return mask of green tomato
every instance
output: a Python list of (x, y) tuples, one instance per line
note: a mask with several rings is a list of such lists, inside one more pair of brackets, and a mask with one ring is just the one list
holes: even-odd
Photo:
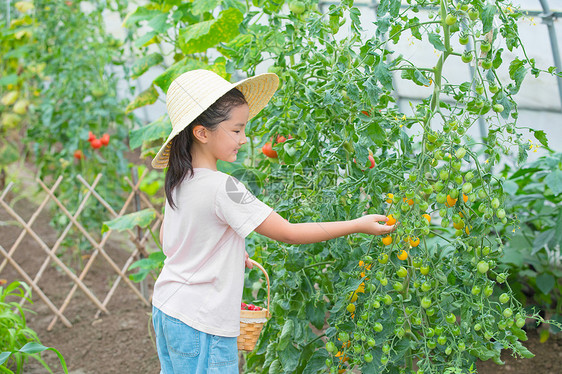
[(436, 197), (436, 201), (441, 204), (444, 204), (446, 201), (446, 194), (442, 192), (439, 192)]
[(389, 353), (390, 351), (390, 347), (388, 343), (385, 343), (382, 347), (383, 354), (384, 353)]
[(497, 103), (495, 104), (494, 104), (492, 108), (494, 112), (499, 113), (503, 112), (504, 110), (504, 108), (502, 104)]
[(393, 285), (393, 289), (398, 292), (401, 292), (402, 291), (404, 287), (402, 283), (397, 281)]
[(491, 68), (492, 66), (492, 60), (488, 58), (487, 58), (482, 61), (482, 68), (487, 70)]
[(349, 339), (349, 334), (347, 332), (343, 331), (341, 332), (340, 332), (338, 336), (341, 342), (342, 341), (344, 343), (348, 341)]
[(363, 357), (365, 361), (365, 362), (369, 363), (373, 361), (373, 355), (371, 353), (367, 352)]
[(426, 275), (428, 274), (430, 269), (428, 265), (422, 265), (420, 268), (420, 272), (422, 275)]
[(473, 188), (472, 183), (468, 182), (467, 182), (463, 185), (462, 190), (462, 192), (465, 194), (470, 194), (472, 192)]
[(459, 36), (459, 43), (462, 45), (467, 45), (469, 41), (469, 36), (465, 33), (461, 33)]
[(421, 301), (421, 306), (425, 309), (427, 309), (431, 306), (432, 302), (430, 298), (428, 297), (423, 297)]
[(474, 8), (472, 8), (468, 10), (468, 15), (471, 20), (474, 21), (479, 18), (479, 11)]
[(455, 155), (458, 159), (462, 159), (466, 154), (466, 149), (462, 147), (461, 147), (456, 150)]
[(426, 336), (431, 338), (432, 337), (434, 336), (435, 332), (433, 328), (430, 327), (426, 329)]
[(381, 332), (383, 329), (383, 327), (381, 323), (377, 322), (376, 322), (373, 327), (374, 331), (377, 332)]
[(407, 276), (408, 272), (406, 268), (402, 266), (396, 272), (399, 277), (403, 278)]
[(336, 347), (334, 343), (330, 341), (329, 340), (326, 344), (326, 350), (330, 353), (336, 352)]
[(440, 325), (435, 328), (435, 333), (438, 335), (442, 335), (444, 331), (444, 330), (443, 326)]
[(525, 319), (521, 318), (518, 318), (516, 321), (516, 326), (519, 328), (523, 328), (525, 325)]
[(378, 257), (378, 262), (381, 264), (385, 264), (387, 263), (389, 258), (388, 254), (384, 253), (381, 253)]
[(383, 300), (385, 304), (386, 305), (390, 305), (392, 302), (392, 297), (390, 295), (386, 294), (383, 299)]
[(468, 181), (472, 180), (474, 177), (474, 173), (472, 171), (468, 171), (465, 175), (465, 180)]
[(427, 341), (427, 346), (429, 349), (433, 349), (435, 348), (437, 344), (436, 343), (433, 339)]
[(442, 335), (440, 335), (437, 340), (438, 344), (443, 345), (445, 345), (447, 341), (447, 340), (446, 336)]
[(474, 326), (474, 330), (476, 331), (480, 331), (482, 328), (482, 327), (480, 323), (476, 323)]
[(508, 302), (509, 302), (510, 298), (508, 294), (506, 293), (502, 293), (499, 298), (500, 303), (504, 304)]
[(383, 355), (380, 360), (381, 362), (381, 364), (385, 365), (387, 364), (389, 360), (388, 356)]
[[(432, 287), (430, 282), (426, 281), (422, 284), (421, 289), (424, 292), (428, 292)], [(427, 307), (426, 308), (427, 310)]]
[(459, 350), (459, 351), (463, 352), (466, 348), (466, 347), (465, 343), (461, 341), (462, 342), (459, 342), (457, 346)]
[(297, 14), (301, 14), (305, 12), (306, 7), (304, 3), (300, 1), (293, 1), (289, 3), (289, 8), (292, 13)]
[(384, 277), (379, 280), (382, 286), (386, 286), (388, 283), (388, 281), (386, 277)]
[(498, 92), (500, 87), (495, 84), (490, 84), (488, 88), (490, 92), (494, 94)]
[(473, 57), (473, 56), (472, 52), (468, 51), (466, 51), (462, 54), (461, 58), (462, 62), (466, 63), (470, 63), (472, 61)]
[(447, 14), (445, 21), (446, 24), (450, 26), (454, 25), (457, 21), (457, 19), (454, 15), (450, 14)]
[(487, 297), (491, 296), (493, 292), (493, 286), (489, 285), (487, 285), (484, 289), (484, 295)]
[(481, 287), (477, 285), (473, 286), (471, 291), (472, 295), (479, 295), (481, 291)]
[(494, 209), (498, 209), (500, 204), (499, 199), (497, 198), (493, 198), (491, 203), (491, 207)]
[(489, 266), (487, 262), (485, 261), (480, 261), (477, 266), (478, 272), (482, 273), (480, 274), (485, 274), (489, 270)]
[(496, 216), (500, 219), (501, 219), (505, 218), (506, 214), (504, 209), (498, 209), (496, 212)]
[(502, 313), (505, 318), (510, 318), (513, 314), (513, 312), (511, 308), (508, 308), (504, 309)]
[(450, 313), (445, 317), (446, 321), (450, 324), (452, 324), (456, 322), (456, 318), (455, 314), (451, 313)]
[(491, 44), (487, 41), (483, 41), (480, 46), (481, 51), (485, 53), (489, 52), (491, 49)]
[(484, 86), (483, 84), (479, 84), (475, 86), (475, 90), (478, 94), (482, 95), (484, 92)]

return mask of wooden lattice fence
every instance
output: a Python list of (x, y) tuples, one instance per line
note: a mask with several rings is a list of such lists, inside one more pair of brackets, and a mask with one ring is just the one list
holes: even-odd
[[(51, 330), (59, 319), (66, 327), (73, 327), (65, 313), (77, 290), (82, 291), (98, 310), (92, 317), (97, 319), (101, 313), (109, 314), (108, 304), (122, 280), (129, 290), (146, 306), (150, 305), (149, 297), (139, 284), (134, 283), (128, 278), (127, 270), (134, 261), (147, 255), (147, 246), (152, 237), (149, 230), (141, 231), (139, 227), (136, 233), (132, 230), (126, 230), (133, 249), (125, 262), (119, 265), (107, 249), (113, 230), (109, 230), (103, 233), (100, 240), (96, 241), (96, 234), (88, 232), (79, 219), (81, 214), (91, 199), (96, 199), (107, 211), (98, 213), (107, 215), (106, 221), (121, 217), (142, 207), (153, 209), (156, 217), (150, 225), (153, 232), (159, 229), (162, 219), (160, 209), (156, 209), (146, 195), (139, 188), (147, 173), (146, 169), (139, 178), (133, 178), (134, 184), (128, 177), (124, 178), (132, 189), (118, 212), (95, 190), (102, 179), (102, 174), (98, 174), (91, 184), (78, 174), (77, 179), (87, 190), (73, 214), (57, 197), (56, 191), (64, 181), (62, 175), (49, 188), (42, 179), (35, 179), (45, 196), (27, 221), (12, 206), (6, 199), (14, 183), (10, 183), (0, 194), (0, 209), (4, 209), (16, 222), (21, 231), (14, 242), (9, 244), (3, 243), (0, 236), (0, 276), (8, 265), (12, 267), (21, 279), (30, 285), (35, 295), (41, 299), (52, 312), (53, 317), (46, 330)], [(33, 224), (49, 204), (54, 204), (70, 220), (65, 228), (61, 231), (53, 245), (49, 246), (33, 228)], [(73, 225), (91, 245), (94, 250), (80, 269), (76, 269), (64, 261), (64, 256), (57, 255), (63, 250), (62, 244)], [(53, 264), (70, 279), (72, 285), (61, 304), (57, 306), (48, 293), (42, 279), (46, 269)], [(97, 295), (83, 282), (98, 256), (107, 262), (114, 281), (104, 295)], [(41, 250), (44, 259), (38, 271), (30, 271), (16, 260), (15, 253), (27, 249), (20, 248), (26, 236), (31, 237)], [(21, 298), (21, 304), (25, 303), (25, 298)]]

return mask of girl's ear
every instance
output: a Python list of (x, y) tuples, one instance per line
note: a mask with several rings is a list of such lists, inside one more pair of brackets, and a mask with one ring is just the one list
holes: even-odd
[(208, 141), (208, 133), (206, 128), (202, 125), (195, 125), (192, 131), (193, 131), (193, 135), (195, 139), (196, 139), (202, 143), (207, 143)]

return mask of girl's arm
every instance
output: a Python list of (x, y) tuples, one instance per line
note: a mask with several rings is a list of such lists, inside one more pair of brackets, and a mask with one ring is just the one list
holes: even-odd
[(160, 243), (162, 246), (163, 240), (163, 221), (162, 221), (160, 229), (159, 240), (160, 238)]
[(287, 221), (276, 212), (272, 212), (261, 225), (257, 227), (254, 231), (275, 240), (291, 244), (306, 244), (320, 242), (355, 233), (362, 233), (374, 235), (381, 235), (389, 233), (393, 231), (396, 226), (388, 226), (377, 222), (385, 222), (389, 219), (383, 215), (368, 215), (349, 221), (325, 222), (317, 222), (293, 224)]

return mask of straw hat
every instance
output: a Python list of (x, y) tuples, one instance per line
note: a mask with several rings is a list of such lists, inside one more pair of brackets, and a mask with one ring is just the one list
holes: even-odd
[(279, 79), (277, 75), (272, 73), (266, 73), (242, 80), (236, 83), (231, 83), (212, 71), (200, 69), (189, 71), (180, 75), (171, 83), (167, 92), (166, 104), (172, 127), (172, 131), (152, 162), (153, 168), (167, 168), (171, 146), (171, 140), (183, 130), (194, 120), (221, 97), (233, 88), (239, 89), (243, 94), (249, 106), (249, 119), (253, 118), (269, 101), (278, 87)]

